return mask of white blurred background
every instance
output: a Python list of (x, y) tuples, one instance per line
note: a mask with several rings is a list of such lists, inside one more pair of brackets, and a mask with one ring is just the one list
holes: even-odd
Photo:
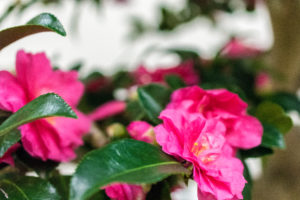
[[(69, 0), (65, 0), (61, 6), (52, 6), (44, 7), (36, 5), (21, 15), (12, 15), (0, 25), (1, 29), (26, 23), (31, 18), (42, 12), (49, 12), (55, 15), (61, 21), (65, 28), (67, 33), (67, 37), (62, 37), (53, 33), (42, 33), (28, 37), (14, 43), (1, 51), (0, 56), (0, 69), (13, 69), (15, 60), (16, 51), (20, 49), (24, 49), (33, 53), (43, 51), (51, 58), (52, 63), (66, 69), (73, 63), (77, 61), (83, 61), (85, 67), (84, 74), (94, 69), (99, 69), (105, 73), (111, 73), (116, 70), (119, 66), (125, 66), (129, 68), (135, 68), (141, 61), (152, 67), (163, 65), (175, 64), (178, 60), (172, 56), (163, 56), (159, 54), (150, 54), (150, 56), (142, 56), (146, 50), (152, 47), (160, 48), (171, 47), (181, 47), (192, 48), (197, 51), (204, 57), (210, 57), (233, 35), (240, 35), (246, 42), (267, 50), (272, 44), (272, 40), (271, 28), (268, 14), (263, 5), (259, 5), (255, 13), (246, 13), (242, 11), (238, 11), (233, 14), (218, 14), (218, 29), (208, 19), (202, 18), (197, 18), (190, 23), (179, 28), (174, 32), (170, 34), (148, 34), (135, 41), (131, 41), (127, 38), (131, 30), (130, 17), (137, 16), (143, 19), (148, 23), (152, 24), (158, 21), (157, 7), (162, 4), (171, 6), (178, 9), (183, 5), (183, 0), (153, 0), (149, 1), (135, 0), (129, 0), (128, 3), (117, 3), (113, 0), (105, 1), (99, 11), (90, 3), (84, 3), (78, 17), (79, 18), (77, 31), (72, 31), (71, 26), (71, 20), (77, 8), (73, 1)], [(0, 12), (2, 12), (12, 0), (0, 0)]]

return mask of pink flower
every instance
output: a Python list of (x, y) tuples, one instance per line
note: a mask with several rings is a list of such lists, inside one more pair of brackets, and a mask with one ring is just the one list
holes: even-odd
[(235, 38), (233, 38), (223, 47), (222, 52), (223, 55), (230, 58), (239, 58), (254, 57), (260, 55), (262, 52), (263, 51), (259, 49), (254, 47), (248, 46), (243, 43), (239, 40)]
[(126, 103), (122, 101), (110, 101), (100, 106), (94, 111), (87, 116), (92, 120), (101, 120), (112, 116), (115, 115), (119, 114), (125, 111), (126, 107)]
[(139, 185), (123, 184), (116, 183), (105, 187), (105, 191), (108, 196), (109, 197), (114, 200), (145, 200), (146, 195), (142, 187), (142, 186)]
[(272, 82), (270, 77), (269, 74), (268, 74), (264, 72), (260, 72), (256, 77), (255, 82), (255, 87), (257, 92), (261, 94), (268, 93), (272, 91)]
[(0, 163), (6, 163), (12, 165), (10, 166), (14, 166), (14, 161), (12, 156), (10, 155), (13, 153), (21, 146), (19, 145), (21, 144), (17, 143), (15, 144), (8, 149), (5, 153), (0, 159)]
[(148, 84), (154, 82), (163, 83), (164, 81), (165, 76), (170, 75), (176, 75), (180, 77), (187, 85), (191, 85), (198, 84), (199, 82), (199, 77), (197, 76), (197, 72), (195, 71), (193, 67), (193, 63), (191, 61), (187, 61), (177, 66), (169, 68), (164, 69), (160, 68), (153, 72), (148, 71), (144, 66), (140, 66), (134, 73), (134, 76), (138, 84)]
[(73, 119), (61, 117), (51, 117), (44, 119), (38, 120), (20, 127), (22, 144), (27, 152), (32, 156), (41, 158), (43, 160), (51, 159), (57, 161), (66, 161), (75, 158), (74, 149), (83, 143), (81, 137), (90, 130), (90, 120), (77, 110), (76, 107), (83, 93), (84, 87), (82, 83), (78, 79), (78, 75), (76, 71), (65, 72), (60, 70), (53, 71), (49, 61), (44, 53), (30, 54), (20, 50), (17, 54), (16, 65), (16, 77), (6, 71), (0, 71), (0, 109), (15, 112), (27, 103), (41, 95), (46, 93), (53, 92), (58, 94), (73, 108), (79, 119)]
[(226, 129), (223, 123), (215, 119), (206, 119), (199, 114), (194, 114), (188, 113), (182, 110), (166, 109), (160, 114), (160, 117), (164, 122), (154, 128), (157, 142), (162, 146), (163, 151), (177, 158), (183, 159), (193, 164), (193, 173), (194, 179), (198, 184), (198, 190), (199, 196), (218, 200), (241, 199), (242, 197), (242, 191), (246, 182), (243, 176), (243, 166), (240, 160), (231, 156), (231, 153), (223, 150), (228, 148), (225, 137), (224, 137)]
[(151, 125), (146, 122), (142, 121), (133, 121), (127, 126), (127, 130), (129, 133), (129, 134), (133, 139), (143, 141), (145, 142), (154, 144), (155, 142), (155, 137), (154, 133), (153, 128)]
[(205, 118), (210, 119), (217, 119), (223, 122), (226, 128), (226, 132), (225, 136), (228, 143), (234, 147), (238, 148), (247, 149), (252, 148), (258, 146), (261, 142), (263, 131), (261, 123), (254, 117), (247, 115), (246, 111), (247, 107), (247, 104), (239, 98), (239, 96), (224, 89), (203, 90), (198, 86), (192, 86), (177, 90), (172, 94), (171, 101), (167, 107), (174, 109), (179, 109), (184, 110), (190, 113), (197, 113), (202, 114)]

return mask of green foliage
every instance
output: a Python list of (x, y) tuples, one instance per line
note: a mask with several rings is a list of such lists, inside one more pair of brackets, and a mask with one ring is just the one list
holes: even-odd
[(0, 136), (0, 157), (2, 157), (8, 149), (19, 141), (21, 137), (21, 134), (19, 130), (13, 130), (11, 131), (6, 134), (2, 136)]
[(61, 116), (65, 117), (78, 118), (74, 112), (71, 108), (61, 97), (56, 94), (52, 93), (48, 93), (40, 96), (27, 104), (12, 115), (0, 125), (0, 137), (12, 131), (22, 125), (33, 121), (38, 119), (43, 118), (54, 116)]
[(138, 95), (139, 101), (141, 105), (145, 112), (151, 120), (152, 122), (157, 124), (161, 122), (158, 118), (158, 117), (160, 113), (165, 107), (168, 102), (169, 102), (170, 92), (168, 89), (161, 85), (157, 84), (150, 84), (148, 85), (139, 87), (138, 90)]
[(57, 194), (56, 190), (50, 183), (45, 180), (39, 178), (22, 176), (24, 177), (20, 177), (10, 180), (12, 179), (4, 179), (0, 180), (0, 199), (3, 200), (59, 200), (61, 199), (59, 195)]
[(263, 123), (263, 127), (264, 131), (263, 135), (262, 140), (261, 146), (266, 147), (276, 147), (283, 148), (285, 147), (284, 138), (282, 134), (278, 129), (271, 125), (266, 123)]
[(175, 75), (167, 75), (166, 77), (165, 75), (165, 80), (168, 85), (169, 85), (172, 90), (175, 90), (186, 86), (186, 84), (184, 82), (179, 76)]
[(42, 32), (55, 32), (63, 36), (67, 35), (63, 27), (56, 17), (54, 15), (47, 13), (43, 13), (31, 19), (26, 25), (25, 25), (13, 27), (0, 31), (0, 50), (12, 43), (20, 39), (30, 35)]
[(114, 182), (125, 182), (134, 184), (151, 183), (157, 182), (167, 177), (172, 174), (181, 173), (187, 173), (187, 170), (184, 168), (177, 162), (162, 152), (155, 146), (139, 141), (129, 139), (125, 139), (110, 144), (101, 149), (95, 150), (87, 154), (80, 163), (74, 175), (71, 180), (70, 189), (70, 200), (84, 200), (96, 193), (102, 187)]
[(284, 110), (277, 104), (271, 102), (265, 101), (267, 102), (264, 102), (259, 105), (258, 106), (256, 110), (256, 115), (259, 120), (265, 123), (267, 123), (274, 126), (276, 128), (282, 133), (287, 133), (292, 127), (292, 121), (289, 116), (287, 116)]

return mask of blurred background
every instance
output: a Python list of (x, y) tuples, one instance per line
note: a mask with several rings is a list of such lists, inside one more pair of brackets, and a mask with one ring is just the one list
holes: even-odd
[[(121, 69), (135, 69), (142, 63), (151, 68), (177, 65), (180, 61), (179, 56), (172, 54), (167, 54), (161, 49), (176, 48), (196, 51), (204, 59), (208, 60), (213, 58), (228, 42), (233, 37), (237, 37), (245, 44), (266, 53), (261, 59), (270, 66), (274, 76), (274, 90), (283, 90), (296, 93), (299, 86), (300, 44), (300, 1), (296, 0), (257, 1), (253, 0), (223, 0), (218, 1), (200, 0), (153, 0), (149, 1), (135, 0), (92, 0), (88, 1), (80, 0), (1, 0), (0, 5), (0, 28), (4, 29), (8, 27), (23, 24), (34, 16), (42, 12), (49, 12), (55, 15), (62, 23), (66, 29), (68, 37), (62, 37), (52, 33), (44, 33), (25, 38), (2, 50), (0, 57), (0, 69), (13, 69), (17, 50), (22, 49), (32, 52), (39, 52), (44, 51), (50, 58), (54, 66), (58, 66), (63, 69), (69, 69), (76, 64), (80, 64), (84, 66), (79, 73), (84, 76), (96, 70), (109, 75)], [(253, 194), (253, 199), (292, 200), (300, 199), (300, 129), (297, 125), (286, 137), (286, 150), (277, 150), (275, 154), (261, 160), (256, 159), (249, 161), (251, 170), (255, 178)], [(299, 124), (299, 118), (296, 113), (292, 113), (294, 122)]]

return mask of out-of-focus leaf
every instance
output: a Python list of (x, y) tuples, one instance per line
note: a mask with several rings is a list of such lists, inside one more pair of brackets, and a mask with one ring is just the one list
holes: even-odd
[(26, 25), (24, 25), (13, 27), (0, 31), (0, 50), (12, 43), (22, 38), (36, 33), (45, 32), (55, 32), (63, 36), (67, 35), (62, 25), (54, 15), (47, 13), (43, 13), (39, 15), (30, 20)]
[(284, 148), (285, 146), (284, 138), (283, 136), (277, 128), (269, 124), (265, 123), (263, 123), (264, 134), (263, 132), (263, 134), (261, 146), (268, 147), (275, 147)]
[(80, 163), (74, 175), (71, 180), (70, 189), (70, 200), (83, 200), (87, 199), (97, 192), (103, 186), (116, 182), (125, 182), (133, 184), (152, 183), (158, 182), (172, 174), (187, 173), (187, 170), (174, 160), (162, 152), (159, 148), (147, 143), (130, 139), (125, 139), (114, 143), (112, 143), (101, 149), (95, 150), (87, 154)]
[(66, 200), (69, 199), (69, 187), (71, 176), (67, 176), (61, 175), (57, 172), (56, 172), (52, 174), (51, 178), (49, 178), (50, 183), (56, 188), (57, 192), (62, 198), (62, 200)]
[(293, 126), (292, 121), (289, 116), (287, 116), (282, 108), (277, 104), (270, 102), (266, 101), (258, 105), (256, 112), (256, 115), (260, 121), (267, 123), (274, 126), (275, 127), (282, 133), (287, 133), (292, 127)]
[(300, 113), (300, 101), (298, 97), (296, 95), (284, 92), (280, 92), (275, 94), (270, 97), (270, 101), (271, 101), (278, 104), (286, 111), (290, 111), (295, 110), (299, 113)]
[(27, 177), (23, 176), (13, 180), (8, 179), (4, 179), (0, 180), (0, 199), (3, 200), (59, 200), (61, 199), (59, 195), (57, 194), (56, 190), (50, 183), (45, 180), (39, 178), (31, 177)]
[(186, 86), (186, 84), (184, 82), (179, 76), (175, 75), (167, 75), (166, 77), (165, 75), (165, 80), (167, 83), (171, 88), (171, 89), (175, 90)]
[(247, 150), (240, 150), (240, 154), (241, 154), (243, 158), (248, 158), (253, 157), (253, 158), (257, 157), (261, 157), (267, 155), (273, 154), (273, 150), (271, 148), (260, 146)]
[(161, 85), (157, 84), (148, 84), (150, 85), (143, 86), (138, 88), (138, 93), (139, 101), (142, 107), (145, 111), (146, 113), (153, 122), (158, 124), (160, 121), (158, 117), (160, 113), (165, 107), (169, 100), (170, 95), (170, 91), (168, 89)]
[(71, 108), (61, 97), (56, 94), (52, 93), (48, 93), (40, 96), (27, 104), (23, 107), (19, 109), (16, 113), (13, 114), (0, 125), (0, 137), (10, 132), (20, 126), (38, 119), (48, 117), (55, 116), (59, 116), (75, 118), (77, 117), (73, 110)]

